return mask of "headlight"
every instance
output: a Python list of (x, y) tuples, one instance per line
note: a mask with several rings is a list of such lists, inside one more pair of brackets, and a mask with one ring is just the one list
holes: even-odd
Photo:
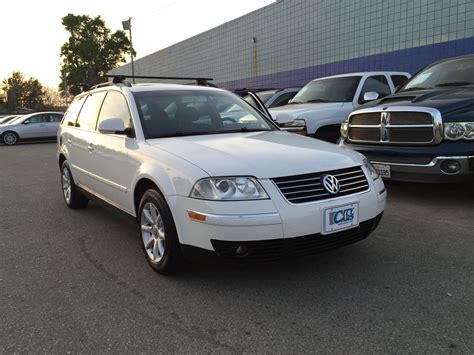
[(306, 123), (304, 119), (296, 119), (290, 122), (283, 123), (279, 125), (281, 129), (294, 133), (305, 135), (307, 134)]
[(444, 138), (450, 140), (458, 140), (463, 139), (470, 140), (474, 140), (474, 122), (453, 122), (451, 123), (444, 123)]
[(244, 200), (267, 199), (269, 198), (264, 189), (256, 179), (251, 177), (224, 177), (220, 178), (206, 178), (198, 181), (194, 186), (190, 194), (190, 197), (199, 199), (212, 200)]
[(346, 120), (344, 121), (343, 121), (340, 127), (340, 133), (342, 138), (347, 138), (348, 136), (349, 122), (350, 121)]
[(379, 175), (377, 171), (370, 162), (366, 159), (365, 158), (363, 162), (364, 164), (364, 165), (368, 170), (372, 179), (375, 180), (379, 178)]

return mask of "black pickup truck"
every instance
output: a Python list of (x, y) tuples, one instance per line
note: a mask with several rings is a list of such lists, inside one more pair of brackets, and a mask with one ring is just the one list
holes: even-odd
[[(421, 70), (393, 94), (371, 102), (351, 113), (341, 126), (340, 146), (353, 149), (363, 154), (371, 161), (382, 177), (395, 180), (421, 182), (451, 182), (474, 181), (474, 55), (452, 58), (434, 63)], [(375, 98), (379, 94), (372, 92), (365, 95)]]

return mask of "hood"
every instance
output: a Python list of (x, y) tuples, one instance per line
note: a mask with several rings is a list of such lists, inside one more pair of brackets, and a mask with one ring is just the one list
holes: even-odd
[(364, 108), (380, 106), (384, 107), (399, 106), (405, 106), (428, 107), (438, 109), (441, 113), (443, 118), (448, 117), (451, 113), (471, 107), (474, 107), (474, 87), (450, 87), (437, 89), (400, 92), (385, 97), (379, 100), (364, 105), (359, 108)]
[[(311, 114), (315, 112), (321, 112), (332, 111), (340, 109), (345, 106), (343, 102), (337, 103), (318, 103), (296, 104), (291, 104), (279, 107), (273, 108), (269, 110), (274, 120), (279, 123), (285, 123), (282, 121), (288, 121), (283, 118), (289, 114), (289, 115), (293, 116), (294, 119), (304, 117), (308, 114)], [(283, 119), (280, 122), (279, 117), (281, 115)], [(353, 104), (349, 103), (351, 106)]]
[(236, 133), (166, 138), (148, 140), (147, 142), (155, 147), (166, 151), (188, 161), (204, 170), (211, 176), (241, 176), (246, 175), (261, 178), (271, 178), (332, 170), (360, 165), (362, 161), (359, 154), (336, 146), (336, 145), (282, 131), (270, 131), (268, 132)]

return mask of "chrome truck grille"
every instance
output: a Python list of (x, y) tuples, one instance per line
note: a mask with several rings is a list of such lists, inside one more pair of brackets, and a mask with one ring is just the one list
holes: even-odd
[(442, 137), (442, 124), (441, 115), (439, 111), (435, 109), (418, 107), (399, 107), (377, 108), (371, 108), (355, 111), (350, 114), (348, 124), (348, 140), (355, 143), (384, 144), (425, 145), (441, 143)]
[[(323, 172), (292, 176), (280, 177), (272, 179), (282, 194), (290, 203), (297, 204), (333, 198), (363, 192), (369, 190), (369, 185), (362, 168), (359, 166), (355, 167)], [(339, 181), (339, 192), (335, 194), (331, 194), (323, 185), (322, 180), (327, 175), (332, 175)]]

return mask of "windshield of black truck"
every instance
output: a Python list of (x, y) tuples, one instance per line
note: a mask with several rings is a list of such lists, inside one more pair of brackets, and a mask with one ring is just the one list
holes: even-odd
[(433, 65), (421, 71), (406, 83), (399, 91), (408, 91), (430, 89), (435, 88), (474, 85), (474, 57), (470, 57), (466, 58), (461, 58)]

